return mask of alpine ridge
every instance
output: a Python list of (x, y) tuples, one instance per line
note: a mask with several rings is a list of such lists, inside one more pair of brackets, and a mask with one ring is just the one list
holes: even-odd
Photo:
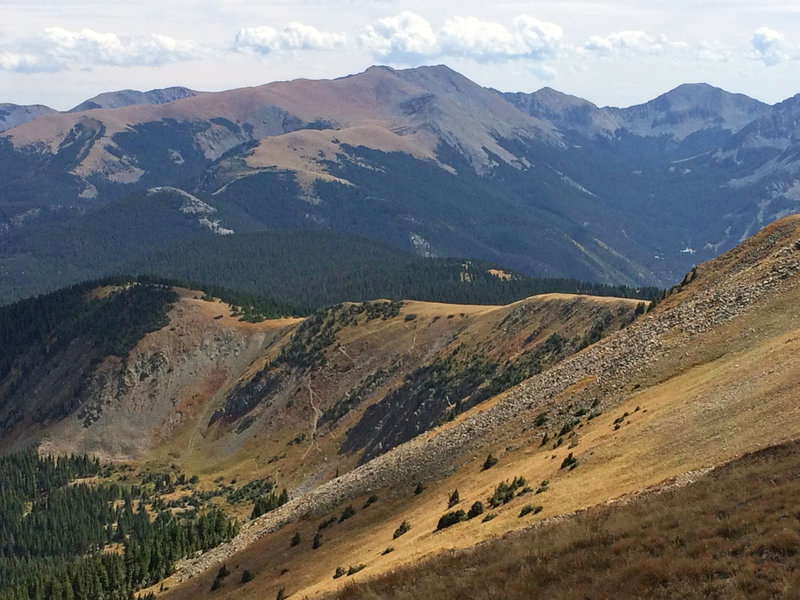
[[(466, 256), (488, 260), (527, 274), (637, 285), (670, 285), (694, 265), (735, 246), (769, 222), (798, 211), (795, 98), (772, 106), (704, 84), (685, 84), (643, 105), (605, 109), (547, 88), (531, 94), (503, 93), (479, 86), (444, 65), (401, 70), (381, 66), (335, 80), (294, 80), (216, 93), (198, 93), (178, 87), (143, 93), (117, 92), (89, 101), (101, 108), (44, 115), (1, 132), (0, 147), (4, 175), (0, 188), (0, 263), (20, 295), (48, 290), (28, 274), (47, 271), (52, 287), (109, 272), (81, 256), (67, 256), (57, 242), (65, 226), (79, 231), (110, 209), (151, 188), (173, 188), (189, 193), (216, 210), (222, 227), (238, 233), (265, 230), (330, 230), (370, 237), (406, 252), (427, 256)], [(162, 246), (142, 238), (138, 251), (143, 255)], [(0, 286), (0, 298), (10, 294)]]

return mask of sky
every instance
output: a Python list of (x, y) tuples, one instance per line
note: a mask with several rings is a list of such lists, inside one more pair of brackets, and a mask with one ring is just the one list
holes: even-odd
[(479, 84), (505, 91), (531, 92), (546, 86), (587, 99), (601, 106), (629, 106), (647, 101), (685, 82), (704, 82), (773, 104), (800, 92), (800, 0), (627, 0), (475, 1), (447, 2), (436, 0), (36, 0), (16, 1), (0, 0), (0, 102), (47, 105), (63, 111), (101, 92), (128, 88), (143, 90), (179, 85), (202, 91), (215, 91), (296, 78), (333, 78), (359, 72), (376, 63), (405, 68), (428, 64), (446, 64)]

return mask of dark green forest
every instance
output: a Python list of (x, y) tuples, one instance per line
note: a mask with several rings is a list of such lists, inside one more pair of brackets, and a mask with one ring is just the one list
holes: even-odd
[(280, 309), (293, 313), (308, 314), (319, 308), (347, 301), (366, 301), (381, 298), (476, 304), (506, 304), (535, 294), (558, 292), (652, 299), (661, 293), (657, 288), (632, 288), (558, 278), (538, 279), (511, 272), (511, 279), (503, 280), (489, 273), (489, 269), (508, 270), (487, 261), (456, 258), (421, 258), (346, 233), (307, 232), (262, 232), (230, 236), (201, 238), (175, 243), (125, 267), (125, 271), (190, 282), (196, 287), (241, 306), (263, 303), (268, 316)]
[[(146, 333), (162, 327), (168, 323), (167, 313), (171, 304), (178, 298), (172, 289), (162, 284), (134, 282), (131, 278), (112, 278), (107, 280), (86, 282), (35, 298), (0, 307), (0, 377), (6, 376), (14, 363), (21, 355), (35, 355), (39, 362), (66, 347), (80, 337), (90, 337), (97, 359), (110, 355), (125, 356)], [(119, 286), (118, 290), (102, 298), (92, 297), (92, 290), (103, 285)]]
[(79, 481), (111, 469), (85, 457), (40, 457), (34, 449), (0, 458), (0, 600), (126, 600), (133, 597), (135, 591), (158, 582), (173, 571), (178, 560), (198, 550), (208, 550), (238, 533), (238, 525), (218, 509), (174, 511), (164, 510), (156, 498), (147, 507), (148, 495), (144, 487)]

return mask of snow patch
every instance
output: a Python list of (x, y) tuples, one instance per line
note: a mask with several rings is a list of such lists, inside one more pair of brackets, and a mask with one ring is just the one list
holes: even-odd
[(41, 208), (36, 207), (17, 214), (10, 218), (10, 224), (15, 227), (19, 227), (23, 225), (25, 221), (38, 217), (41, 213)]

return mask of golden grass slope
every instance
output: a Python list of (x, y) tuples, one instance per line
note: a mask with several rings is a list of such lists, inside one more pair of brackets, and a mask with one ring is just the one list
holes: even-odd
[[(252, 536), (237, 554), (221, 552), (215, 558), (255, 573), (255, 581), (243, 586), (231, 585), (215, 593), (222, 598), (272, 598), (281, 588), (298, 597), (313, 597), (458, 548), (465, 548), (515, 530), (673, 482), (693, 481), (708, 469), (770, 445), (800, 439), (800, 364), (800, 217), (790, 217), (772, 225), (737, 249), (698, 268), (695, 278), (673, 292), (657, 309), (627, 328), (514, 389), (489, 407), (482, 406), (435, 432), (425, 435), (287, 505), (279, 518), (294, 514), (300, 519), (269, 534), (270, 514), (256, 522), (265, 534)], [(435, 532), (452, 490), (459, 489), (460, 508), (467, 510), (475, 500), (485, 502), (499, 482), (521, 475), (535, 491), (544, 479), (549, 481), (547, 492), (526, 494), (495, 510), (496, 517), (485, 523), (478, 518)], [(313, 551), (310, 538), (325, 515), (301, 508), (316, 501), (323, 507), (325, 494), (336, 486), (362, 492), (331, 506), (329, 514), (339, 514), (348, 503), (358, 509), (357, 515), (323, 532), (323, 544)], [(209, 590), (214, 570), (199, 572), (188, 566), (169, 582), (168, 598), (187, 598)], [(421, 494), (413, 493), (418, 481), (426, 478), (422, 464), (446, 459), (454, 470), (450, 475), (429, 477)], [(335, 567), (366, 564), (366, 568), (350, 577), (333, 579)], [(393, 541), (392, 533), (404, 519), (412, 525), (409, 532)], [(484, 458), (490, 452), (500, 459), (496, 467), (481, 471)], [(541, 513), (519, 517), (522, 506), (542, 505)], [(570, 453), (578, 460), (576, 469), (560, 468)], [(298, 530), (304, 542), (290, 548), (289, 538)], [(367, 508), (360, 509), (371, 492), (381, 499)], [(392, 467), (406, 479), (392, 479)], [(537, 425), (538, 415), (544, 414), (544, 423)]]
[[(288, 340), (289, 330), (264, 348), (237, 380), (216, 391), (212, 399), (204, 400), (205, 412), (193, 424), (175, 429), (169, 439), (154, 447), (149, 458), (166, 462), (178, 461), (188, 470), (212, 478), (221, 476), (245, 480), (266, 475), (295, 491), (295, 496), (354, 468), (359, 455), (340, 454), (340, 446), (348, 430), (357, 423), (367, 408), (404, 383), (411, 373), (461, 348), (465, 355), (477, 351), (498, 362), (515, 359), (518, 355), (542, 344), (555, 333), (567, 338), (584, 336), (599, 317), (608, 315), (610, 330), (630, 321), (638, 302), (634, 300), (562, 295), (549, 295), (530, 298), (505, 306), (454, 305), (406, 300), (396, 318), (368, 320), (363, 314), (352, 324), (336, 332), (335, 342), (326, 348), (323, 362), (311, 370), (281, 369), (268, 366)], [(256, 407), (247, 414), (254, 424), (240, 431), (240, 422), (206, 428), (208, 420), (234, 386), (243, 386), (261, 374), (282, 374), (282, 386), (260, 399)], [(339, 404), (378, 372), (386, 374), (339, 420), (316, 427), (319, 414)]]
[(596, 507), (564, 519), (554, 520), (461, 552), (445, 552), (429, 560), (393, 571), (362, 584), (352, 583), (330, 596), (338, 600), (439, 598), (443, 600), (482, 597), (514, 599), (540, 598), (545, 599), (626, 598), (747, 599), (796, 598), (800, 578), (797, 500), (800, 484), (796, 476), (800, 454), (797, 441), (769, 448), (732, 461), (687, 486), (672, 485), (605, 507)]

